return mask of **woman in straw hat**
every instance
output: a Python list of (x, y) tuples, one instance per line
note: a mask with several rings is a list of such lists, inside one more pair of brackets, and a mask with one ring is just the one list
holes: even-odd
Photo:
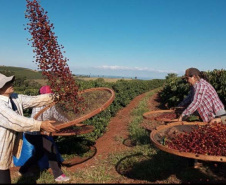
[(55, 122), (54, 120), (39, 121), (32, 118), (28, 118), (23, 116), (23, 109), (30, 108), (37, 106), (40, 106), (48, 104), (54, 101), (54, 97), (52, 94), (48, 94), (35, 96), (30, 96), (18, 94), (14, 93), (13, 83), (15, 79), (15, 76), (10, 76), (8, 77), (0, 73), (0, 184), (10, 184), (11, 182), (10, 173), (9, 169), (12, 164), (12, 158), (14, 145), (17, 132), (32, 131), (37, 131), (44, 130), (48, 132), (55, 132), (58, 130), (51, 124)]

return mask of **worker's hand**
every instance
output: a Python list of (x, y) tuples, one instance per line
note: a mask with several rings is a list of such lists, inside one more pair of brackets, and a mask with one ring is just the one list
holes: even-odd
[(53, 96), (55, 102), (59, 101), (60, 97), (61, 96), (57, 93), (54, 93)]
[(216, 118), (212, 119), (209, 123), (211, 124), (214, 123), (218, 123), (222, 122), (221, 118)]
[(64, 97), (68, 95), (66, 93), (62, 93), (60, 94), (56, 92), (56, 93), (53, 94), (54, 97), (54, 101), (58, 102), (59, 101)]
[(42, 121), (41, 125), (41, 129), (47, 132), (55, 132), (60, 131), (53, 125), (51, 124), (56, 122), (52, 120), (45, 120), (47, 121)]
[(182, 114), (178, 119), (178, 121), (182, 121), (182, 117), (183, 119)]

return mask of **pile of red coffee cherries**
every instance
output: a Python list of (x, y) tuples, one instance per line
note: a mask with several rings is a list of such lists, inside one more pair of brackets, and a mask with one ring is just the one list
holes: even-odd
[(199, 154), (209, 155), (220, 156), (226, 156), (226, 125), (225, 125), (221, 122), (222, 123), (217, 123), (209, 124), (202, 126), (198, 126), (198, 128), (193, 128), (191, 132), (183, 132), (179, 134), (175, 137), (169, 140), (166, 140), (166, 144), (169, 148), (178, 150), (182, 152), (189, 152)]

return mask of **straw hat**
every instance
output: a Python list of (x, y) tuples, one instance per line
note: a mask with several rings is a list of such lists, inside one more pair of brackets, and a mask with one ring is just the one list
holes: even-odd
[(188, 68), (185, 73), (185, 77), (190, 77), (194, 75), (200, 76), (198, 75), (200, 75), (200, 71), (196, 68)]
[(6, 76), (0, 73), (0, 89), (4, 87), (4, 86), (7, 82), (11, 82), (12, 80), (12, 83), (15, 79), (15, 76), (14, 75), (9, 77)]

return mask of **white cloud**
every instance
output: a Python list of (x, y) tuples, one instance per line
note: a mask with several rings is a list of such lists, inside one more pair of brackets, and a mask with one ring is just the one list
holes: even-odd
[(105, 65), (101, 66), (94, 67), (96, 68), (106, 70), (106, 69), (111, 70), (121, 70), (136, 71), (144, 71), (149, 72), (164, 73), (178, 73), (178, 72), (171, 70), (158, 70), (146, 67), (135, 67), (119, 66), (112, 66)]
[(161, 79), (165, 79), (166, 76), (170, 73), (174, 73), (180, 76), (183, 74), (179, 74), (182, 72), (177, 73), (176, 71), (172, 70), (157, 70), (152, 68), (144, 67), (132, 67), (124, 66), (112, 65), (92, 66), (78, 66), (72, 65), (71, 68), (73, 74), (78, 74), (96, 76), (111, 76), (135, 78), (136, 77), (139, 79), (154, 79), (156, 78)]

